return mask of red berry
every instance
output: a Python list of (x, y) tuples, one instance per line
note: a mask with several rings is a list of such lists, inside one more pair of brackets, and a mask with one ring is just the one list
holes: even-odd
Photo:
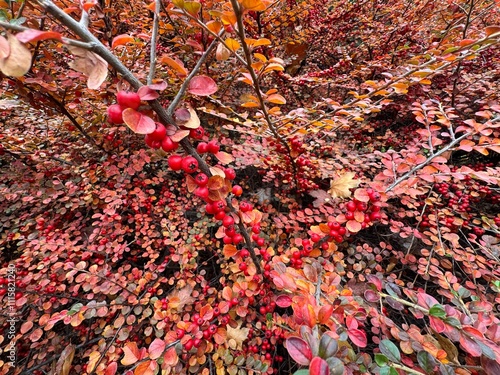
[(232, 240), (233, 244), (237, 245), (238, 244), (243, 241), (243, 236), (241, 234), (237, 233), (232, 237)]
[(232, 193), (236, 196), (241, 196), (243, 192), (243, 191), (242, 187), (238, 185), (234, 185), (232, 189)]
[(168, 159), (168, 164), (171, 169), (175, 171), (178, 171), (182, 169), (183, 162), (183, 158), (181, 155), (175, 154), (176, 155), (171, 155)]
[(209, 152), (208, 151), (208, 144), (205, 142), (200, 142), (197, 146), (197, 152), (201, 154)]
[(219, 220), (223, 220), (226, 216), (226, 214), (224, 210), (216, 212), (215, 216), (214, 214), (215, 219)]
[(124, 91), (121, 91), (117, 93), (117, 100), (120, 105), (126, 108), (131, 108), (135, 110), (136, 109), (140, 106), (141, 102), (140, 96), (137, 93)]
[(220, 151), (220, 146), (217, 141), (217, 140), (214, 139), (209, 142), (207, 146), (208, 150), (208, 152), (214, 154)]
[(151, 138), (150, 134), (147, 134), (145, 137), (145, 141), (146, 145), (147, 145), (151, 148), (157, 149), (161, 146), (161, 142), (160, 141), (156, 141)]
[(236, 173), (234, 169), (230, 168), (227, 168), (224, 170), (226, 178), (228, 178), (230, 180), (234, 180), (236, 177)]
[(184, 345), (184, 348), (188, 351), (190, 351), (193, 347), (194, 343), (192, 339), (188, 340)]
[(252, 210), (252, 205), (250, 203), (243, 201), (245, 202), (241, 202), (239, 207), (241, 212), (247, 212)]
[(209, 179), (208, 176), (204, 173), (200, 173), (196, 175), (195, 180), (196, 184), (199, 186), (203, 186), (207, 185)]
[(198, 161), (192, 156), (185, 156), (187, 157), (183, 158), (181, 166), (182, 166), (182, 170), (186, 173), (190, 174), (195, 172), (198, 168)]
[(234, 218), (231, 216), (227, 215), (223, 218), (222, 222), (223, 226), (227, 228), (228, 227), (234, 224)]
[(377, 221), (381, 220), (382, 216), (381, 216), (380, 212), (376, 211), (375, 212), (371, 212), (369, 216), (372, 221)]
[(108, 107), (107, 112), (109, 122), (113, 124), (123, 124), (123, 120), (122, 113), (124, 109), (123, 107), (118, 104), (113, 104)]
[(195, 189), (194, 194), (204, 200), (208, 199), (209, 193), (209, 191), (207, 187), (205, 186), (199, 186), (199, 187)]
[(239, 266), (240, 271), (244, 271), (243, 272), (247, 270), (248, 267), (246, 263), (240, 263)]
[(204, 134), (204, 128), (200, 126), (199, 127), (195, 129), (191, 129), (190, 132), (190, 137), (195, 138), (193, 139), (198, 139), (198, 140), (203, 138)]
[(177, 142), (173, 142), (169, 136), (165, 136), (162, 141), (161, 143), (161, 147), (165, 152), (169, 152), (174, 151), (178, 148), (178, 144)]
[(356, 211), (356, 203), (353, 201), (349, 201), (346, 205), (346, 207), (347, 211), (352, 212)]
[(165, 138), (166, 134), (166, 129), (164, 125), (160, 123), (156, 122), (156, 128), (152, 133), (148, 134), (150, 138), (151, 139), (155, 141), (161, 141)]
[(314, 232), (311, 236), (311, 241), (315, 243), (320, 241), (321, 237), (319, 234), (315, 233)]
[(181, 338), (185, 335), (185, 331), (182, 329), (176, 329), (176, 333), (177, 339), (183, 339)]

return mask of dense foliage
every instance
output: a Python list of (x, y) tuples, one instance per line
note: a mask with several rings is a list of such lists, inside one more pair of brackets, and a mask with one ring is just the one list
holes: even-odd
[(337, 375), (386, 374), (500, 375), (500, 26), (500, 4), (493, 0), (245, 0), (101, 1), (0, 0), (0, 305), (1, 374), (286, 374)]

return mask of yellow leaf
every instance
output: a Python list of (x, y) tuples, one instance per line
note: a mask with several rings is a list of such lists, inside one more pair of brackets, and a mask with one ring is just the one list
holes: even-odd
[(396, 93), (401, 94), (406, 94), (408, 91), (408, 85), (402, 82), (398, 82), (391, 85), (391, 87), (393, 87)]
[(73, 360), (75, 352), (75, 346), (71, 344), (70, 344), (65, 347), (60, 356), (58, 360), (56, 365), (56, 369), (55, 373), (59, 375), (68, 375), (70, 372), (71, 367)]
[(350, 189), (355, 188), (361, 183), (357, 180), (354, 181), (355, 173), (351, 172), (347, 172), (337, 178), (336, 178), (331, 181), (330, 188), (328, 192), (333, 198), (338, 198), (336, 197), (345, 198), (351, 196)]
[(264, 73), (266, 73), (272, 71), (283, 71), (284, 69), (285, 68), (281, 65), (276, 63), (271, 63), (267, 65), (264, 71)]
[(239, 42), (234, 39), (230, 38), (229, 38), (225, 40), (225, 45), (226, 43), (227, 48), (234, 52), (238, 50), (240, 47), (240, 46)]
[(223, 43), (219, 43), (216, 50), (216, 59), (219, 61), (225, 61), (230, 57), (231, 53), (225, 46)]
[(227, 340), (229, 347), (235, 350), (241, 350), (243, 342), (247, 339), (249, 332), (249, 328), (240, 328), (241, 326), (241, 322), (239, 322), (237, 327), (235, 329), (228, 325), (226, 328), (227, 332)]
[(197, 16), (201, 8), (201, 4), (195, 1), (185, 1), (184, 4), (184, 8), (187, 12), (193, 16)]
[(267, 58), (263, 55), (259, 53), (254, 53), (254, 57), (255, 57), (264, 63), (268, 62), (267, 61)]
[(265, 38), (261, 38), (254, 42), (253, 48), (254, 47), (270, 45), (271, 43), (271, 41), (269, 39)]
[(259, 103), (253, 102), (246, 102), (240, 105), (243, 107), (248, 108), (252, 108), (259, 107), (260, 105)]

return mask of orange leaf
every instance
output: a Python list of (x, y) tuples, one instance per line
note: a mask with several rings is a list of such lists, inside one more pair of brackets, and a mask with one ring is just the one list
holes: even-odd
[(168, 65), (173, 69), (176, 71), (179, 76), (183, 77), (188, 75), (188, 72), (181, 61), (176, 58), (172, 59), (171, 57), (167, 56), (162, 56), (160, 60), (161, 63), (164, 63)]
[(240, 4), (246, 9), (252, 11), (263, 11), (267, 8), (263, 1), (259, 0), (239, 0)]
[(362, 229), (361, 224), (357, 221), (353, 220), (349, 220), (346, 224), (346, 228), (349, 232), (353, 233), (357, 233), (358, 232)]
[(286, 104), (286, 99), (282, 96), (278, 94), (271, 94), (273, 95), (269, 95), (266, 100), (269, 102), (276, 104)]
[(141, 359), (140, 357), (141, 355), (136, 342), (127, 342), (123, 348), (124, 356), (121, 361), (122, 364), (126, 366), (131, 365), (135, 363)]
[(150, 345), (148, 349), (150, 359), (156, 359), (160, 357), (163, 353), (165, 349), (166, 345), (165, 341), (158, 338), (156, 338)]
[(232, 257), (237, 254), (238, 250), (237, 249), (234, 245), (229, 244), (225, 244), (223, 249), (223, 253), (226, 258)]
[(500, 32), (500, 26), (499, 26), (493, 25), (495, 26), (489, 26), (485, 28), (486, 35), (489, 36)]
[(221, 29), (224, 26), (218, 21), (208, 21), (206, 25), (209, 30), (215, 34), (218, 34)]
[(222, 164), (228, 164), (234, 161), (234, 157), (226, 152), (220, 151), (216, 153), (215, 156)]
[(124, 45), (126, 44), (134, 41), (134, 38), (131, 36), (126, 34), (122, 34), (122, 35), (117, 36), (113, 39), (112, 44), (112, 49), (116, 48), (117, 46)]
[(141, 134), (149, 134), (155, 131), (156, 125), (154, 121), (150, 117), (139, 112), (131, 108), (128, 108), (123, 111), (122, 116), (125, 123), (130, 129), (136, 133)]

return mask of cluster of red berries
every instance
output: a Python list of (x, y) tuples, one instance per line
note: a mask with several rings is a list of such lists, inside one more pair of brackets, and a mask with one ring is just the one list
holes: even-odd
[(123, 91), (119, 91), (116, 96), (118, 103), (110, 105), (107, 110), (108, 120), (113, 124), (119, 125), (124, 123), (123, 116), (122, 116), (124, 109), (131, 108), (137, 110), (141, 103), (141, 99), (138, 93)]

